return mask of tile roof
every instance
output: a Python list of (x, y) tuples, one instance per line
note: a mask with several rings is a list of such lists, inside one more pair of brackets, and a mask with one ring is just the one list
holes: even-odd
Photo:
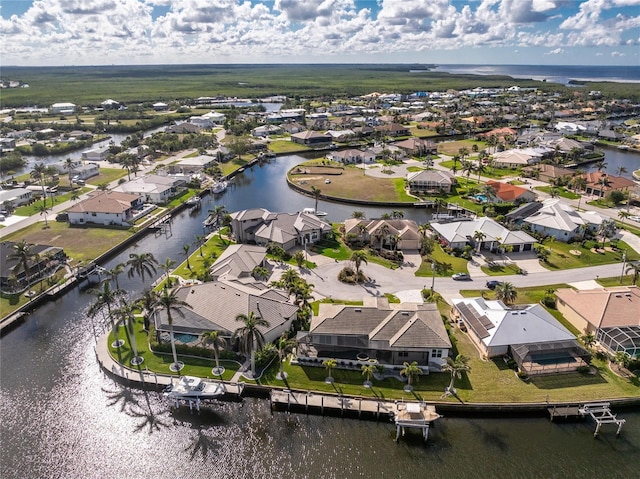
[(491, 187), (495, 190), (495, 195), (504, 201), (514, 201), (518, 199), (524, 195), (531, 195), (531, 191), (527, 189), (520, 187), (516, 185), (512, 185), (508, 183), (504, 183), (492, 180), (486, 181), (486, 185)]
[(563, 302), (596, 328), (603, 328), (633, 326), (640, 326), (640, 287), (636, 286), (603, 288), (588, 290), (576, 290), (568, 288), (561, 288), (556, 291), (556, 295), (559, 301)]
[(105, 213), (121, 213), (125, 212), (131, 208), (133, 203), (139, 200), (139, 196), (134, 194), (114, 191), (100, 191), (93, 194), (88, 198), (77, 203), (66, 211), (70, 213), (82, 213), (86, 212)]
[(511, 231), (488, 217), (481, 217), (470, 221), (461, 221), (445, 223), (430, 223), (435, 231), (451, 243), (466, 242), (472, 238), (475, 231), (482, 231), (486, 236), (483, 242), (497, 241), (501, 237), (501, 243), (506, 245), (511, 244), (535, 243), (537, 240), (523, 231), (519, 230)]
[(237, 278), (250, 275), (254, 268), (262, 263), (266, 255), (266, 248), (261, 246), (249, 245), (240, 244), (242, 245), (230, 245), (217, 259), (210, 269), (211, 275), (215, 277)]

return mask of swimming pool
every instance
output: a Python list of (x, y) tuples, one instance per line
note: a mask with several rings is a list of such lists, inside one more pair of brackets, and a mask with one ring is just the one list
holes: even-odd
[(472, 197), (474, 198), (478, 201), (482, 203), (486, 203), (487, 201), (487, 197), (488, 196), (484, 195), (477, 194)]
[(194, 342), (198, 339), (198, 335), (187, 334), (183, 333), (179, 333), (174, 335), (174, 339), (181, 342), (182, 343), (186, 344)]

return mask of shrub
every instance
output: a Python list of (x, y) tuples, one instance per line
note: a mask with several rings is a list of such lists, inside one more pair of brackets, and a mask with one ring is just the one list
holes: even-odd
[(583, 365), (576, 368), (576, 371), (581, 374), (586, 374), (590, 372), (590, 367), (586, 365)]

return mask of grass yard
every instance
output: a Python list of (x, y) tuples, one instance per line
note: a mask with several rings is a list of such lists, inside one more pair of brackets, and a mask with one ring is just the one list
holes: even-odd
[(121, 178), (127, 177), (127, 170), (123, 168), (100, 168), (98, 175), (90, 178), (85, 181), (88, 183), (97, 186), (104, 183), (110, 183)]
[(244, 159), (241, 157), (236, 157), (228, 162), (220, 163), (220, 167), (224, 176), (226, 176), (234, 172), (240, 168), (245, 166), (250, 160), (250, 158)]
[[(21, 206), (15, 209), (14, 214), (21, 216), (31, 216), (42, 213), (37, 209), (43, 205), (42, 200), (37, 200), (29, 205)], [(47, 198), (47, 208), (51, 208), (51, 199), (53, 198), (54, 205), (66, 202), (70, 200), (74, 193), (74, 192), (68, 192), (66, 193)], [(91, 190), (91, 188), (85, 188), (78, 189), (75, 193), (81, 195)], [(48, 211), (47, 218), (51, 220), (56, 217)]]
[[(545, 267), (551, 270), (569, 269), (621, 262), (623, 250), (627, 250), (627, 261), (635, 261), (640, 259), (640, 254), (638, 253), (622, 241), (617, 241), (617, 249), (612, 251), (606, 250), (602, 253), (592, 252), (591, 249), (594, 246), (599, 247), (601, 243), (593, 241), (586, 242), (587, 247), (583, 247), (580, 243), (575, 243), (569, 244), (558, 241), (546, 246), (550, 247), (552, 252), (547, 261), (540, 263)], [(570, 251), (581, 252), (578, 256)], [(605, 243), (605, 247), (609, 245), (609, 243)]]
[[(447, 254), (438, 243), (430, 257), (436, 262), (437, 266), (435, 277), (448, 277), (454, 273), (461, 272), (467, 273), (468, 271), (467, 267), (468, 261), (462, 258)], [(425, 260), (424, 256), (422, 262), (417, 272), (416, 270), (415, 276), (420, 277), (431, 277), (433, 273), (431, 267), (431, 263)]]
[(43, 228), (43, 223), (39, 222), (22, 229), (3, 238), (4, 241), (18, 241), (23, 240), (33, 244), (46, 244), (64, 248), (68, 256), (72, 258), (76, 264), (80, 261), (84, 262), (92, 260), (132, 235), (130, 230), (112, 228), (92, 227), (71, 227), (65, 222), (49, 221), (49, 228)]
[(611, 277), (605, 278), (597, 278), (597, 283), (605, 287), (628, 286), (633, 285), (633, 274), (623, 275), (621, 282), (620, 280), (620, 276)]
[(500, 261), (495, 261), (488, 264), (481, 266), (481, 270), (486, 274), (490, 276), (515, 275), (520, 273), (520, 269), (517, 265), (513, 263), (509, 263), (505, 264)]
[(198, 276), (203, 274), (213, 263), (231, 243), (226, 239), (221, 239), (219, 235), (215, 233), (201, 248), (191, 244), (189, 251), (189, 257), (176, 268), (171, 274), (179, 276), (185, 279), (197, 279)]
[[(351, 168), (346, 168), (338, 175), (334, 174), (328, 175), (311, 173), (295, 174), (289, 173), (288, 176), (291, 182), (310, 192), (312, 187), (318, 187), (323, 194), (336, 198), (355, 199), (363, 201), (378, 202), (401, 202), (412, 203), (416, 200), (404, 191), (404, 178), (380, 178), (364, 175), (361, 169)], [(325, 179), (329, 179), (330, 183), (325, 183)]]
[(454, 141), (448, 141), (442, 142), (437, 144), (437, 150), (439, 154), (445, 154), (450, 156), (457, 155), (461, 148), (467, 148), (469, 154), (472, 154), (474, 144), (478, 145), (479, 150), (485, 149), (485, 143), (480, 141), (470, 140), (458, 140)]
[(281, 153), (286, 153), (301, 152), (310, 151), (310, 148), (287, 140), (271, 140), (268, 145), (268, 149), (276, 154)]
[(560, 197), (570, 199), (578, 199), (582, 196), (571, 191), (564, 187), (541, 186), (543, 187), (535, 187), (534, 189), (551, 195), (552, 190), (555, 190)]

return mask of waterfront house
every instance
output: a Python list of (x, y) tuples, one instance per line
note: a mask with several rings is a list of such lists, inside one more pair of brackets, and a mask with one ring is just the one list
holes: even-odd
[(409, 136), (411, 135), (410, 129), (403, 125), (396, 123), (389, 123), (381, 125), (375, 127), (375, 131), (379, 132), (383, 135), (392, 137)]
[(582, 176), (586, 181), (585, 193), (588, 194), (603, 197), (613, 191), (619, 191), (624, 192), (629, 191), (636, 187), (636, 183), (629, 179), (619, 176), (610, 175), (604, 172), (599, 171), (584, 173)]
[(523, 188), (519, 186), (493, 180), (489, 180), (485, 184), (493, 189), (492, 200), (498, 202), (517, 203), (530, 202), (536, 200), (536, 194), (529, 189)]
[(495, 251), (504, 246), (510, 246), (514, 253), (525, 251), (533, 251), (533, 246), (537, 240), (523, 231), (518, 230), (512, 231), (488, 217), (480, 217), (470, 221), (458, 221), (442, 223), (435, 222), (431, 224), (432, 228), (438, 233), (441, 244), (448, 246), (453, 249), (463, 249), (466, 245), (470, 245), (477, 249), (478, 245), (474, 237), (476, 231), (483, 233), (484, 237), (481, 242), (480, 248)]
[(96, 148), (87, 150), (81, 153), (82, 159), (86, 161), (102, 161), (106, 159), (110, 152), (108, 147), (104, 147), (100, 148)]
[(70, 225), (95, 225), (118, 226), (130, 226), (130, 223), (133, 219), (135, 211), (142, 209), (143, 203), (139, 195), (114, 191), (97, 191), (90, 194), (88, 198), (77, 203), (67, 210)]
[(522, 172), (523, 176), (531, 177), (548, 183), (552, 183), (557, 180), (564, 177), (571, 177), (575, 175), (575, 170), (570, 169), (554, 165), (543, 163), (541, 163), (534, 166), (527, 166), (522, 168)]
[(174, 177), (150, 174), (144, 176), (138, 177), (117, 186), (113, 191), (128, 193), (139, 196), (144, 203), (163, 204), (167, 203), (178, 193), (180, 188), (185, 186), (185, 180)]
[(542, 374), (573, 372), (577, 367), (588, 365), (589, 354), (580, 346), (575, 337), (539, 304), (507, 306), (500, 301), (496, 301), (474, 298), (454, 299), (450, 317), (466, 331), (483, 358), (497, 358), (509, 355), (517, 362), (519, 369), (530, 376)]
[(423, 170), (419, 171), (411, 172), (407, 174), (407, 184), (411, 193), (418, 195), (431, 194), (444, 192), (449, 193), (456, 182), (455, 176), (451, 173), (447, 171), (437, 170)]
[(327, 154), (327, 159), (345, 164), (363, 164), (361, 163), (369, 164), (375, 162), (376, 158), (375, 153), (368, 151), (364, 151), (357, 149), (345, 149), (347, 150), (333, 151)]
[(346, 239), (353, 238), (363, 244), (370, 244), (375, 248), (385, 247), (390, 249), (411, 250), (416, 250), (420, 248), (421, 236), (415, 221), (407, 219), (361, 219), (349, 218), (345, 220), (345, 235)]
[(76, 105), (72, 103), (66, 102), (58, 102), (60, 103), (55, 103), (51, 105), (50, 110), (52, 114), (73, 114), (76, 109)]
[(258, 208), (231, 213), (231, 225), (232, 233), (236, 241), (243, 243), (254, 243), (259, 245), (276, 244), (288, 251), (296, 247), (315, 243), (332, 231), (331, 225), (312, 214), (303, 212), (293, 213), (274, 213), (262, 208)]
[(291, 134), (291, 141), (295, 143), (310, 147), (325, 147), (332, 143), (331, 137), (313, 130), (308, 130), (302, 132)]
[(99, 175), (99, 166), (95, 163), (90, 162), (85, 164), (76, 165), (69, 170), (70, 178), (78, 177), (77, 179), (85, 180), (92, 177)]
[(621, 286), (617, 287), (583, 290), (576, 290), (569, 288), (561, 288), (556, 291), (557, 308), (570, 323), (583, 333), (589, 333), (593, 334), (601, 347), (613, 354), (623, 352), (634, 358), (640, 358), (640, 286)]
[(499, 152), (493, 154), (492, 164), (496, 167), (503, 168), (510, 168), (515, 169), (539, 163), (543, 157), (543, 153), (532, 149), (512, 149)]
[(297, 360), (303, 364), (311, 360), (320, 361), (331, 358), (338, 360), (338, 366), (360, 368), (362, 364), (378, 364), (390, 367), (400, 367), (403, 363), (416, 361), (425, 373), (432, 371), (440, 371), (452, 346), (436, 305), (432, 303), (420, 304), (407, 303), (389, 304), (386, 298), (365, 298), (365, 304), (361, 306), (321, 303), (318, 314), (311, 319), (310, 331), (298, 333)]
[(603, 222), (604, 218), (594, 211), (578, 211), (558, 198), (549, 198), (538, 204), (540, 208), (522, 219), (522, 223), (527, 225), (534, 231), (544, 236), (553, 236), (557, 241), (568, 242), (575, 238), (576, 236), (581, 237), (588, 231), (595, 233)]
[(280, 126), (271, 124), (262, 125), (255, 128), (251, 131), (252, 135), (256, 137), (260, 137), (262, 138), (267, 137), (273, 135), (279, 135), (283, 134), (284, 130)]
[(212, 166), (216, 159), (216, 157), (207, 155), (199, 155), (194, 157), (186, 157), (173, 164), (169, 166), (170, 173), (197, 174)]
[[(258, 330), (262, 333), (266, 342), (273, 342), (289, 329), (297, 314), (298, 309), (285, 291), (279, 291), (269, 287), (265, 283), (257, 282), (246, 283), (236, 280), (220, 280), (199, 284), (195, 284), (179, 287), (175, 295), (190, 306), (181, 306), (180, 310), (184, 315), (172, 314), (174, 334), (198, 335), (207, 331), (220, 331), (222, 337), (226, 339), (229, 346), (234, 344), (232, 337), (235, 331), (245, 324), (240, 321), (235, 318), (240, 314), (248, 315), (252, 313), (268, 322), (268, 326), (258, 326)], [(169, 333), (170, 329), (165, 310), (155, 310), (154, 320), (156, 331), (162, 340), (163, 333)]]

